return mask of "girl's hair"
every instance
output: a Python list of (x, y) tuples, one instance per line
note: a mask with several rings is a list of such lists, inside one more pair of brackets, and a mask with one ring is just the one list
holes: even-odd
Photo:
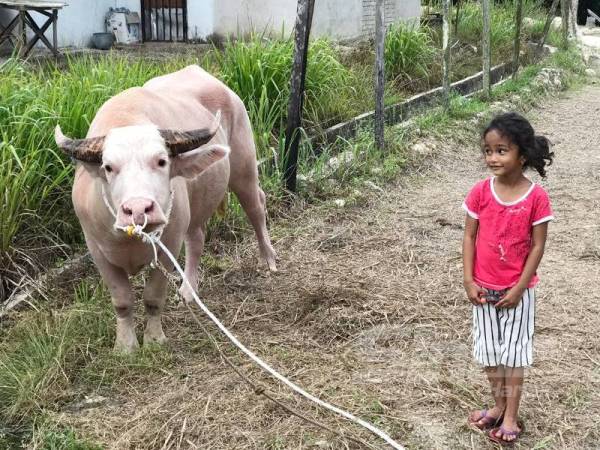
[(525, 159), (524, 168), (532, 167), (544, 178), (546, 175), (545, 167), (551, 164), (555, 153), (550, 152), (550, 143), (546, 137), (539, 135), (535, 135), (532, 126), (524, 117), (513, 112), (498, 115), (494, 117), (483, 133), (483, 139), (491, 131), (496, 130), (503, 136), (519, 147), (519, 155)]

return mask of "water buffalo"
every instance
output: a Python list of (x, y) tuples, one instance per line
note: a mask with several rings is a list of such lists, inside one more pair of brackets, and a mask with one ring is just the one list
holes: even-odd
[[(141, 87), (128, 89), (105, 102), (92, 121), (85, 139), (69, 139), (56, 126), (55, 137), (57, 146), (77, 161), (72, 194), (74, 208), (82, 227), (88, 248), (99, 271), (110, 292), (117, 319), (115, 348), (129, 353), (139, 346), (135, 335), (133, 311), (134, 301), (129, 278), (151, 262), (153, 254), (150, 246), (120, 231), (118, 227), (147, 222), (145, 231), (162, 229), (162, 241), (175, 256), (185, 242), (185, 272), (192, 285), (197, 287), (199, 259), (203, 250), (207, 221), (223, 200), (228, 188), (236, 194), (255, 231), (260, 251), (270, 270), (276, 271), (275, 255), (266, 226), (265, 196), (258, 183), (256, 153), (250, 121), (243, 102), (233, 91), (198, 66), (189, 66), (177, 72), (151, 79)], [(147, 320), (143, 342), (166, 342), (161, 322), (167, 289), (167, 280), (159, 269), (151, 269), (143, 294)], [(182, 286), (180, 292), (187, 301), (191, 301), (191, 293)], [(171, 266), (167, 259), (160, 259), (166, 266)]]

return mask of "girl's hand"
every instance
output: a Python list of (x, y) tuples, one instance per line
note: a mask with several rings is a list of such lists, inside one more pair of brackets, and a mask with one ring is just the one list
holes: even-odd
[(513, 308), (517, 307), (522, 298), (525, 289), (515, 286), (508, 291), (501, 300), (498, 301), (495, 305), (496, 308)]
[(482, 295), (485, 295), (485, 290), (473, 282), (464, 282), (464, 286), (467, 296), (469, 300), (473, 305), (478, 306), (486, 302)]

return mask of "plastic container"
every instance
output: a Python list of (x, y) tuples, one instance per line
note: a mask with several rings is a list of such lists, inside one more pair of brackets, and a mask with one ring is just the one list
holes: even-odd
[(106, 32), (102, 32), (100, 33), (94, 33), (92, 37), (92, 41), (95, 48), (102, 50), (107, 50), (111, 48), (114, 42), (114, 34)]

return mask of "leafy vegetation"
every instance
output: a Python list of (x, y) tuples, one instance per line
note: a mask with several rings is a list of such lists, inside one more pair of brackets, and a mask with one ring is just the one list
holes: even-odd
[(386, 34), (385, 47), (385, 68), (388, 78), (393, 79), (407, 79), (412, 81), (417, 78), (427, 78), (430, 67), (433, 63), (435, 58), (438, 54), (434, 45), (430, 30), (426, 27), (422, 27), (418, 28), (414, 23), (404, 23), (400, 22), (390, 26)]

